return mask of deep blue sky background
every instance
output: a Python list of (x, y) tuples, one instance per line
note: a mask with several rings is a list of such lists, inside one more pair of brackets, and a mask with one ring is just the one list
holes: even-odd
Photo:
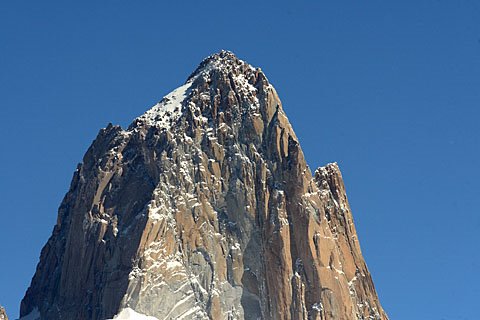
[(479, 0), (335, 1), (188, 1), (166, 5), (159, 1), (111, 1), (0, 1), (0, 300), (13, 319), (17, 316), (19, 304), (35, 270), (41, 248), (48, 238), (56, 221), (57, 209), (68, 188), (73, 171), (99, 130), (110, 122), (124, 126), (185, 80), (204, 57), (223, 48), (231, 50), (241, 58), (263, 69), (278, 91), (312, 168), (337, 160), (343, 173), (363, 251), (383, 305), (392, 319), (478, 319), (480, 253), (478, 231), (480, 227), (480, 4)]

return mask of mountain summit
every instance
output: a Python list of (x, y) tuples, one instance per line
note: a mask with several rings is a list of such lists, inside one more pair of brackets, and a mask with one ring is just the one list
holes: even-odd
[(312, 174), (275, 90), (261, 70), (241, 61), (231, 52), (223, 51), (205, 59), (185, 83), (132, 122), (128, 129), (110, 125), (101, 130), (75, 171), (70, 188), (59, 209), (57, 222), (50, 238), (42, 250), (36, 272), (21, 304), (22, 319), (163, 319), (387, 319), (379, 301), (362, 255), (339, 168), (335, 163), (319, 168)]

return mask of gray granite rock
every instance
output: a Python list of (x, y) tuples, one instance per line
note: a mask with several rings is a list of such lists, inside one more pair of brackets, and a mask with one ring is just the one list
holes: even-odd
[(0, 320), (8, 320), (8, 315), (7, 317), (6, 311), (4, 307), (0, 306)]

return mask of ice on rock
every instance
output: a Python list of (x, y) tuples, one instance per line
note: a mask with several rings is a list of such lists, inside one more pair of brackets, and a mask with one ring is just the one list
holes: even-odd
[(190, 81), (185, 84), (179, 87), (167, 95), (158, 103), (137, 119), (151, 126), (155, 125), (164, 128), (169, 129), (182, 114), (182, 105), (188, 94), (188, 91), (192, 84), (192, 81)]
[(134, 310), (130, 308), (125, 308), (118, 314), (112, 319), (107, 319), (110, 320), (158, 320), (158, 318), (152, 316), (148, 316), (137, 312)]

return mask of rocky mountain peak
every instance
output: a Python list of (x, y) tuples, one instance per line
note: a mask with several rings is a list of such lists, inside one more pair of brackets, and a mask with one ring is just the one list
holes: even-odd
[(70, 189), (59, 208), (58, 221), (49, 240), (43, 249), (36, 273), (21, 305), (22, 319), (88, 319), (97, 320), (144, 315), (154, 319), (388, 319), (378, 300), (369, 272), (362, 256), (339, 168), (335, 163), (318, 169), (313, 176), (306, 162), (298, 140), (283, 110), (277, 93), (261, 71), (238, 59), (231, 52), (223, 51), (205, 59), (187, 81), (134, 121), (126, 130), (112, 125), (102, 129), (74, 173)]
[(274, 91), (262, 71), (237, 58), (234, 54), (228, 51), (222, 51), (205, 58), (197, 69), (187, 80), (185, 84), (176, 89), (166, 96), (144, 114), (136, 119), (129, 129), (145, 125), (154, 126), (168, 130), (179, 128), (178, 121), (193, 115), (196, 119), (200, 116), (202, 120), (207, 120), (210, 124), (222, 121), (221, 117), (242, 114), (249, 111), (254, 112), (259, 108), (259, 98), (265, 98), (268, 91)]
[(254, 71), (257, 70), (246, 62), (237, 58), (235, 54), (226, 50), (222, 50), (219, 52), (211, 55), (204, 59), (192, 74), (188, 77), (187, 82), (203, 74), (204, 75), (210, 72), (221, 72), (226, 74), (231, 73), (237, 76), (246, 71), (250, 70)]

